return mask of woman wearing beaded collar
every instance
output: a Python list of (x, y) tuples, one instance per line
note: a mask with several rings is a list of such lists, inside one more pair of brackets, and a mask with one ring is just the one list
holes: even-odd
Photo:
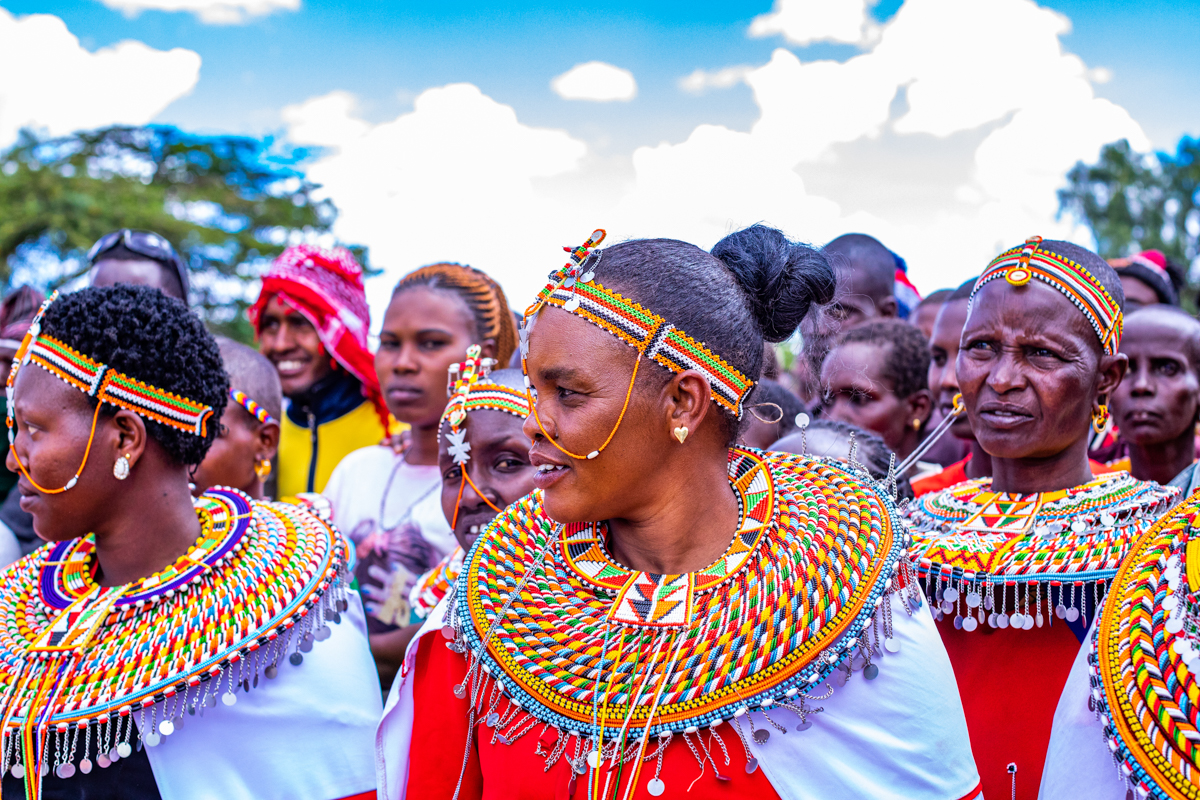
[(599, 230), (555, 273), (526, 315), (521, 350), (534, 411), (526, 422), (539, 489), (502, 512), (468, 551), (460, 579), (427, 623), (427, 634), (410, 651), (377, 737), (381, 797), (634, 798), (681, 796), (694, 784), (693, 796), (812, 798), (842, 796), (975, 797), (978, 782), (948, 661), (906, 570), (904, 534), (890, 500), (864, 473), (815, 459), (734, 447), (745, 399), (760, 371), (764, 339), (777, 342), (792, 334), (812, 304), (832, 297), (833, 274), (823, 256), (760, 225), (729, 236), (710, 254), (672, 239), (633, 241), (592, 253), (605, 234)]
[(1123, 296), (1117, 277), (1101, 258), (1072, 244), (1033, 238), (997, 257), (975, 282), (955, 370), (975, 438), (992, 459), (993, 478), (975, 479), (920, 498), (908, 510), (917, 543), (912, 557), (932, 603), (954, 668), (986, 796), (1036, 797), (1054, 709), (1096, 603), (1138, 534), (1167, 508), (1177, 492), (1118, 472), (1093, 478), (1087, 459), (1088, 433), (1107, 419), (1106, 398), (1120, 382), (1127, 360), (1118, 353)]
[[(346, 544), (329, 525), (294, 506), (257, 503), (238, 490), (217, 488), (192, 501), (187, 480), (213, 441), (227, 400), (228, 384), (216, 343), (185, 305), (150, 288), (123, 286), (85, 289), (44, 304), (20, 349), (8, 383), (9, 466), (21, 473), (17, 488), (37, 532), (48, 544), (0, 572), (0, 758), (4, 798), (295, 798), (318, 800), (375, 796), (369, 737), (379, 708), (361, 608), (345, 587)], [(338, 731), (338, 747), (328, 748), (330, 730)]]

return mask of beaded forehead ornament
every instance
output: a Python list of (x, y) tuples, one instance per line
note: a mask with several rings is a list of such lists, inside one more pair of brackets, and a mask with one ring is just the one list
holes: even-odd
[(1010, 249), (993, 260), (978, 278), (969, 298), (968, 314), (976, 295), (985, 284), (1002, 277), (1013, 287), (1024, 286), (1034, 279), (1044, 282), (1064, 295), (1083, 313), (1095, 331), (1106, 354), (1115, 355), (1118, 351), (1123, 325), (1123, 317), (1120, 307), (1097, 278), (1081, 265), (1061, 255), (1039, 248), (1043, 237), (1035, 236), (1026, 240), (1024, 245)]
[[(712, 399), (725, 411), (738, 419), (742, 417), (744, 399), (754, 385), (753, 381), (731, 366), (718, 355), (660, 316), (634, 301), (606, 288), (595, 280), (596, 267), (600, 264), (604, 251), (591, 252), (607, 237), (604, 229), (597, 229), (583, 244), (575, 248), (563, 248), (571, 255), (568, 263), (550, 275), (549, 281), (525, 313), (520, 332), (522, 367), (529, 387), (527, 363), (530, 329), (539, 311), (547, 305), (557, 307), (591, 322), (637, 350), (638, 355), (620, 416), (610, 435), (600, 447), (584, 456), (567, 452), (550, 436), (545, 437), (561, 452), (575, 459), (595, 458), (611, 442), (626, 412), (639, 366), (643, 356), (676, 373), (693, 370), (704, 375), (712, 390)], [(541, 429), (541, 422), (534, 402), (532, 411)]]
[(159, 572), (124, 586), (104, 587), (96, 582), (97, 563), (92, 535), (50, 544), (0, 571), (0, 772), (23, 780), (26, 800), (41, 796), (41, 776), (51, 771), (62, 780), (132, 755), (135, 720), (141, 742), (151, 748), (175, 732), (189, 712), (202, 714), (206, 706), (238, 703), (236, 691), (282, 675), (285, 660), (298, 667), (315, 641), (325, 641), (347, 607), (347, 543), (332, 527), (294, 505), (257, 503), (236, 489), (215, 489), (195, 500), (202, 533), (186, 554)]
[(266, 409), (250, 397), (243, 391), (230, 388), (229, 393), (231, 400), (243, 407), (250, 415), (254, 417), (262, 424), (266, 424), (272, 422), (276, 422)]
[[(16, 354), (6, 385), (7, 408), (6, 421), (10, 448), (21, 472), (34, 487), (45, 494), (57, 494), (73, 488), (85, 467), (95, 433), (100, 407), (105, 403), (131, 411), (147, 419), (199, 437), (207, 436), (206, 422), (213, 409), (127, 376), (89, 357), (52, 337), (41, 335), (41, 321), (48, 307), (58, 296), (57, 290), (42, 304)], [(52, 490), (43, 488), (32, 479), (15, 450), (14, 386), (19, 370), (30, 361), (97, 401), (88, 442), (80, 467), (64, 487)]]

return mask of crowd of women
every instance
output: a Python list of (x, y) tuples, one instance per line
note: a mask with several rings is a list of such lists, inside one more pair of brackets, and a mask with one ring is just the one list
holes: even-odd
[(601, 800), (655, 797), (1192, 798), (1199, 796), (1200, 478), (1195, 472), (1200, 394), (1200, 323), (1180, 308), (1181, 272), (1154, 251), (1110, 263), (1078, 245), (1034, 236), (999, 255), (960, 287), (919, 298), (905, 279), (905, 263), (872, 237), (853, 233), (814, 249), (759, 224), (728, 235), (710, 251), (668, 238), (607, 243), (602, 229), (574, 248), (537, 295), (514, 305), (484, 271), (448, 262), (421, 267), (396, 283), (382, 320), (371, 322), (360, 266), (348, 251), (294, 245), (272, 262), (249, 314), (257, 347), (213, 336), (187, 305), (189, 272), (170, 244), (154, 233), (118, 230), (93, 246), (89, 287), (45, 298), (25, 287), (0, 303), (0, 358), (10, 447), (0, 493), (0, 663), (0, 787), (8, 798), (540, 798)]

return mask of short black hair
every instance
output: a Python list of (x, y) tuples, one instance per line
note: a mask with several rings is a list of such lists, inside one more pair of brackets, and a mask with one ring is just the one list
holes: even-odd
[(933, 304), (942, 304), (949, 301), (954, 293), (953, 289), (944, 288), (935, 291), (927, 295), (918, 302), (916, 307), (921, 308)]
[(231, 389), (242, 391), (262, 407), (277, 421), (281, 421), (282, 411), (282, 391), (277, 369), (268, 359), (254, 348), (219, 335), (216, 339), (230, 383)]
[(1200, 374), (1200, 321), (1179, 306), (1164, 304), (1155, 304), (1141, 307), (1132, 312), (1125, 319), (1125, 326), (1128, 327), (1129, 322), (1137, 317), (1148, 316), (1156, 314), (1163, 314), (1178, 320), (1192, 329), (1187, 349), (1187, 354), (1193, 373)]
[[(175, 461), (184, 465), (200, 464), (215, 437), (228, 397), (229, 383), (216, 341), (184, 303), (151, 287), (120, 284), (106, 287), (89, 287), (60, 297), (48, 307), (42, 321), (42, 331), (87, 356), (132, 378), (212, 408), (204, 438), (146, 419), (147, 431)], [(104, 414), (116, 413), (112, 406), (105, 404)]]
[(928, 372), (931, 359), (928, 340), (918, 328), (898, 319), (879, 319), (844, 332), (838, 339), (837, 347), (855, 343), (864, 343), (878, 346), (886, 351), (881, 374), (891, 382), (896, 396), (903, 399), (922, 389), (928, 389)]
[[(819, 250), (789, 240), (782, 232), (764, 225), (755, 225), (726, 236), (708, 253), (692, 244), (670, 239), (632, 240), (603, 249), (596, 271), (599, 283), (638, 302), (706, 346), (753, 382), (761, 376), (765, 342), (779, 342), (791, 337), (813, 304), (830, 302), (836, 285), (833, 270)], [(731, 445), (736, 440), (740, 421), (722, 413)]]
[(897, 264), (895, 254), (875, 238), (862, 233), (850, 233), (838, 237), (827, 244), (823, 250), (836, 268), (853, 272), (855, 277), (855, 290), (872, 298), (876, 302), (894, 296)]
[(969, 300), (978, 276), (966, 280), (956, 288), (945, 302), (947, 303), (962, 300)]

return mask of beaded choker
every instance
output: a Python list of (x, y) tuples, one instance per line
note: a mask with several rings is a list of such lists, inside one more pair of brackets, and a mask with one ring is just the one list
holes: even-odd
[(892, 637), (890, 591), (902, 587), (910, 602), (920, 603), (901, 554), (907, 536), (894, 526), (892, 502), (834, 464), (786, 454), (732, 449), (728, 477), (740, 506), (739, 523), (727, 552), (709, 567), (683, 576), (635, 572), (614, 561), (607, 549), (605, 524), (558, 525), (545, 515), (538, 490), (507, 509), (486, 529), (469, 553), (450, 599), (446, 635), (452, 649), (469, 654), (467, 674), (454, 694), (472, 699), (471, 723), (481, 718), (493, 742), (509, 744), (535, 728), (548, 766), (564, 755), (573, 736), (577, 741), (572, 761), (580, 775), (605, 760), (629, 764), (626, 778), (635, 787), (647, 741), (653, 736), (658, 756), (674, 736), (688, 743), (702, 727), (717, 733), (726, 721), (745, 746), (750, 771), (757, 766), (749, 742), (764, 743), (771, 733), (754, 727), (746, 712), (782, 708), (801, 716), (801, 730), (810, 725), (812, 690), (839, 668), (849, 672), (852, 657), (868, 680), (878, 675), (877, 654), (898, 648)]
[(1055, 616), (1073, 623), (1096, 609), (1105, 588), (1138, 535), (1169, 507), (1179, 490), (1137, 480), (1123, 472), (1102, 476), (1073, 489), (1024, 495), (990, 491), (991, 478), (975, 479), (917, 499), (907, 511), (915, 542), (911, 556), (934, 604), (934, 617), (952, 616), (957, 627), (971, 632), (985, 622), (994, 627), (1028, 629), (1042, 626), (1052, 607)]
[(1200, 665), (1200, 587), (1200, 499), (1195, 494), (1152, 527), (1134, 546), (1116, 577), (1093, 635), (1088, 659), (1092, 692), (1088, 702), (1103, 724), (1105, 737), (1119, 769), (1140, 797), (1179, 800), (1200, 797), (1197, 775), (1200, 765), (1197, 731), (1200, 726), (1200, 711), (1196, 703)]
[[(643, 356), (678, 374), (692, 369), (704, 375), (711, 388), (713, 401), (738, 420), (742, 417), (744, 399), (755, 383), (706, 346), (640, 304), (606, 288), (595, 280), (595, 269), (601, 262), (603, 251), (591, 251), (605, 239), (606, 231), (598, 228), (584, 244), (576, 248), (563, 248), (570, 253), (570, 261), (549, 276), (549, 281), (525, 312), (520, 337), (523, 369), (528, 377), (527, 365), (529, 329), (538, 312), (547, 305), (560, 308), (600, 327), (638, 351), (638, 365)], [(615, 426), (613, 432), (603, 446), (585, 456), (592, 459), (604, 449), (617, 430)], [(637, 373), (636, 364), (629, 391)], [(575, 458), (585, 457), (566, 453)]]
[(183, 724), (185, 715), (202, 714), (220, 698), (227, 706), (238, 702), (236, 693), (258, 685), (259, 677), (276, 678), (285, 659), (298, 666), (315, 641), (329, 638), (328, 620), (338, 622), (344, 609), (346, 545), (326, 523), (292, 505), (255, 503), (236, 489), (211, 490), (195, 502), (203, 534), (173, 566), (126, 586), (102, 587), (95, 583), (95, 545), (92, 536), (47, 545), (0, 572), (0, 771), (26, 781), (26, 798), (40, 797), (40, 776), (51, 770), (64, 779), (131, 755), (134, 717), (143, 744), (153, 747)]
[(1066, 296), (1085, 316), (1095, 331), (1105, 352), (1114, 356), (1118, 351), (1122, 331), (1123, 319), (1121, 308), (1104, 287), (1085, 267), (1063, 256), (1040, 248), (1041, 236), (1029, 238), (1024, 245), (1007, 250), (991, 262), (977, 280), (971, 292), (968, 309), (981, 288), (988, 283), (1002, 277), (1013, 286), (1023, 286), (1033, 279), (1042, 281)]

